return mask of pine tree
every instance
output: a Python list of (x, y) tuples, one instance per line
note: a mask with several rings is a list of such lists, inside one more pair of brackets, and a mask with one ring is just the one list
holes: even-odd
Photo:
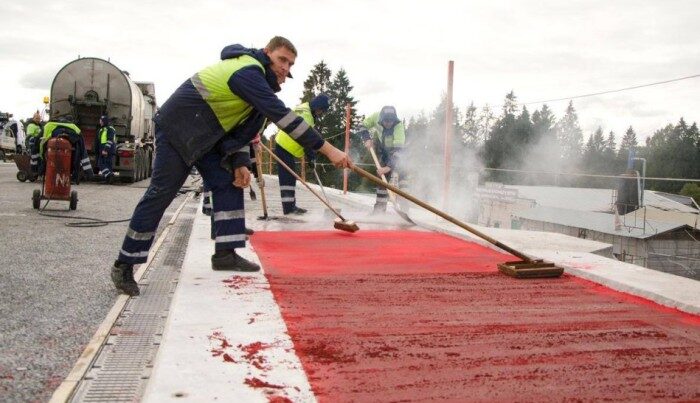
[(626, 160), (629, 154), (629, 150), (636, 149), (638, 142), (637, 144), (636, 134), (631, 125), (627, 130), (620, 143), (620, 147), (618, 153), (618, 158), (621, 160)]
[(604, 152), (607, 154), (611, 155), (615, 155), (616, 153), (617, 145), (616, 147), (615, 135), (613, 131), (610, 131), (604, 145)]
[[(514, 135), (516, 123), (516, 116), (517, 106), (515, 94), (511, 91), (505, 98), (501, 116), (496, 121), (485, 142), (482, 155), (482, 159), (488, 168), (510, 168), (514, 167), (513, 163), (519, 161), (518, 155), (522, 150), (515, 140), (516, 136)], [(490, 175), (492, 180), (506, 180), (513, 176), (494, 171)]]
[[(314, 66), (304, 84), (302, 102), (307, 102), (320, 93), (324, 93), (330, 97), (330, 108), (322, 117), (316, 120), (316, 128), (325, 139), (339, 149), (344, 150), (345, 146), (346, 104), (351, 104), (351, 132), (361, 121), (361, 117), (357, 115), (355, 107), (357, 102), (351, 94), (353, 87), (345, 70), (341, 68), (335, 75), (325, 62), (321, 61)], [(342, 187), (342, 170), (326, 169), (324, 164), (319, 169), (319, 175), (324, 185), (338, 188)], [(351, 155), (356, 156), (360, 154), (358, 150), (362, 148), (360, 140), (351, 136), (350, 149)], [(349, 189), (355, 189), (359, 183), (359, 178), (355, 175), (350, 175)], [(324, 157), (318, 156), (320, 162), (328, 164)]]
[(533, 133), (535, 138), (535, 142), (543, 141), (549, 143), (556, 144), (557, 140), (555, 126), (556, 121), (555, 117), (547, 105), (545, 103), (540, 110), (536, 110), (532, 115)]
[(308, 78), (304, 81), (303, 88), (303, 93), (301, 98), (301, 102), (307, 102), (320, 93), (327, 93), (331, 82), (332, 71), (328, 67), (326, 63), (322, 60), (313, 67)]
[[(595, 174), (601, 174), (606, 173), (605, 156), (604, 158), (605, 140), (602, 128), (599, 126), (594, 133), (591, 134), (587, 142), (584, 150), (582, 163), (583, 169), (587, 172)], [(593, 187), (605, 187), (609, 181), (588, 177), (590, 178), (582, 178), (581, 185)]]
[(506, 95), (503, 106), (503, 111), (502, 109), (503, 116), (511, 115), (515, 115), (518, 109), (517, 98), (514, 93), (514, 91), (512, 91)]
[(570, 102), (563, 117), (557, 124), (558, 137), (562, 150), (562, 157), (564, 161), (576, 161), (580, 154), (583, 144), (583, 135), (579, 125), (578, 118), (572, 100)]
[(461, 126), (463, 134), (461, 138), (462, 142), (468, 147), (474, 149), (478, 148), (480, 146), (481, 142), (479, 130), (479, 125), (477, 113), (477, 109), (472, 102), (467, 108)]
[(487, 104), (482, 107), (481, 112), (478, 119), (478, 136), (482, 147), (491, 130), (496, 119), (490, 106)]

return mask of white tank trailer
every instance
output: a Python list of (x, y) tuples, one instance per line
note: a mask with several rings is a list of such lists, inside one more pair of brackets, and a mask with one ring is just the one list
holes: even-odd
[(67, 117), (80, 127), (95, 173), (98, 171), (95, 156), (98, 146), (97, 131), (99, 127), (99, 117), (104, 114), (109, 115), (111, 125), (115, 128), (117, 148), (114, 164), (114, 170), (122, 181), (135, 182), (150, 177), (154, 150), (154, 125), (151, 119), (157, 110), (154, 84), (149, 82), (135, 82), (130, 79), (128, 72), (121, 70), (108, 61), (99, 58), (85, 57), (72, 61), (59, 70), (52, 83), (50, 95), (50, 120), (56, 120)]

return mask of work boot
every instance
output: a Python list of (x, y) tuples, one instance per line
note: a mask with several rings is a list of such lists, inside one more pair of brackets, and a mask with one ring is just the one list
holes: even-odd
[(295, 215), (302, 215), (306, 213), (307, 211), (308, 210), (299, 207), (295, 207), (294, 209), (287, 213), (283, 213), (286, 215), (292, 214)]
[(116, 288), (120, 290), (124, 293), (130, 296), (138, 296), (140, 293), (138, 286), (133, 275), (133, 265), (117, 261), (116, 260), (111, 270), (111, 278)]
[(211, 257), (212, 269), (218, 271), (229, 271), (252, 272), (259, 271), (260, 267), (258, 264), (251, 262), (240, 256), (233, 250), (226, 250), (224, 251), (218, 251)]

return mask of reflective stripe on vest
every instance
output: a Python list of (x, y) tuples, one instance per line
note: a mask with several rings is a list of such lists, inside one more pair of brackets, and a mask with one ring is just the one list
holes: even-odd
[(247, 55), (243, 55), (236, 58), (223, 60), (216, 64), (205, 68), (193, 76), (191, 80), (194, 86), (213, 111), (223, 129), (227, 132), (243, 121), (252, 111), (253, 107), (231, 91), (228, 85), (228, 81), (233, 74), (242, 68), (253, 65), (259, 67), (264, 74), (265, 71), (263, 65), (255, 58)]
[[(298, 143), (288, 134), (285, 132), (280, 130), (277, 134), (275, 139), (276, 143), (288, 152), (295, 157), (300, 158), (304, 155), (304, 148)], [(302, 117), (309, 126), (314, 126), (315, 122), (308, 102), (298, 105), (293, 112)]]

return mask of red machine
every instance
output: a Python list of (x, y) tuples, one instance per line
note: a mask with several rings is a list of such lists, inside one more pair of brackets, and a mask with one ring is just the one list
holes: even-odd
[(46, 154), (46, 167), (42, 192), (38, 189), (34, 190), (32, 200), (34, 209), (39, 209), (41, 200), (64, 200), (69, 201), (69, 208), (74, 211), (77, 207), (77, 191), (71, 191), (71, 176), (72, 154), (72, 147), (69, 141), (65, 138), (57, 137), (48, 140)]

